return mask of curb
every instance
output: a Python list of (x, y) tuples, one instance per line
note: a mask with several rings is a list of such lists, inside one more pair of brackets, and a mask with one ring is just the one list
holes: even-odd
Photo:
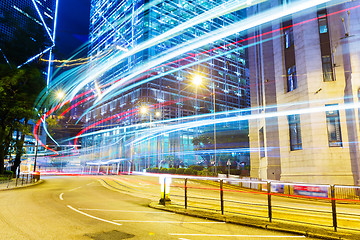
[(40, 184), (46, 181), (42, 180), (41, 178), (40, 180), (32, 184), (28, 184), (26, 185), (20, 186), (9, 188), (0, 189), (0, 191), (4, 191), (13, 190), (25, 188), (35, 186)]
[(351, 240), (360, 239), (360, 231), (359, 233), (351, 231), (347, 231), (335, 232), (324, 228), (297, 223), (280, 221), (272, 222), (267, 221), (260, 218), (245, 216), (222, 215), (218, 213), (212, 213), (207, 211), (199, 210), (191, 210), (177, 207), (169, 205), (161, 205), (157, 202), (151, 202), (148, 206), (152, 208), (185, 215), (207, 219), (211, 220), (218, 221), (246, 226), (250, 226), (269, 230), (285, 232), (297, 234), (315, 238), (337, 240)]

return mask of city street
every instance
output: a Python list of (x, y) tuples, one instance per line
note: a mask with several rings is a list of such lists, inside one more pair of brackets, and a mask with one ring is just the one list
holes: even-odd
[[(45, 182), (39, 185), (22, 189), (0, 192), (0, 206), (2, 210), (0, 214), (0, 233), (3, 239), (142, 239), (187, 239), (191, 240), (202, 239), (300, 239), (306, 237), (293, 235), (288, 233), (283, 233), (213, 221), (165, 212), (149, 208), (147, 204), (157, 196), (143, 194), (139, 191), (135, 194), (133, 190), (131, 194), (126, 193), (122, 190), (114, 191), (104, 187), (105, 183), (97, 177), (45, 177)], [(137, 185), (147, 187), (145, 182), (139, 181)]]

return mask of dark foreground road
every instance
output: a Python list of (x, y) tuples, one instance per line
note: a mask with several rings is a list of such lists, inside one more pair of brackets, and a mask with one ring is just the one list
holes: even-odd
[(305, 237), (286, 233), (268, 231), (260, 229), (207, 220), (155, 210), (148, 207), (150, 200), (148, 199), (109, 190), (99, 183), (98, 178), (84, 177), (48, 177), (43, 184), (27, 188), (7, 191), (0, 191), (0, 239), (19, 240), (26, 239), (69, 239), (84, 240), (94, 239), (98, 240), (113, 239), (176, 239), (180, 240), (219, 239), (245, 239), (249, 240), (262, 239), (305, 239)]

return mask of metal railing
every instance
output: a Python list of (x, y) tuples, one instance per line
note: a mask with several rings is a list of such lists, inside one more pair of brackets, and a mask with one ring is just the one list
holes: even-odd
[[(336, 231), (339, 229), (360, 231), (360, 187), (354, 186), (330, 185), (321, 185), (298, 183), (287, 183), (271, 181), (218, 178), (208, 178), (177, 176), (171, 176), (173, 182), (171, 185), (171, 194), (167, 194), (171, 200), (171, 204), (180, 206), (186, 208), (198, 209), (215, 212), (221, 214), (242, 215), (265, 219), (270, 222), (275, 220), (314, 225), (332, 229)], [(164, 195), (161, 196), (166, 196), (166, 189), (164, 184)]]
[(0, 180), (0, 185), (2, 189), (6, 189), (13, 188), (30, 184), (32, 184), (40, 180), (40, 175), (36, 174), (28, 173), (22, 173), (13, 178), (13, 176), (11, 174), (8, 179), (1, 181)]

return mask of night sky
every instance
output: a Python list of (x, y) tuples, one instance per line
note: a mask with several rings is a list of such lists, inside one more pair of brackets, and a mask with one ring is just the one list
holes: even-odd
[(57, 47), (56, 58), (61, 59), (70, 57), (75, 50), (88, 40), (89, 24), (90, 0), (59, 0), (58, 19), (57, 31), (56, 44)]

